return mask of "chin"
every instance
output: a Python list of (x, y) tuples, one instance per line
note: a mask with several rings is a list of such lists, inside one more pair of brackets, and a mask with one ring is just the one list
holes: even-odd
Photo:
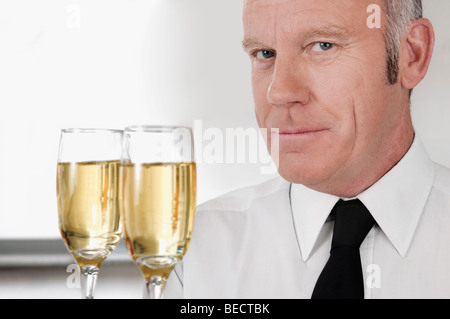
[(315, 185), (323, 184), (332, 176), (333, 172), (332, 165), (327, 165), (321, 161), (317, 160), (303, 160), (298, 156), (293, 156), (290, 153), (290, 156), (285, 156), (280, 159), (278, 170), (279, 175), (289, 182), (296, 184), (301, 184), (313, 189)]
[(320, 177), (315, 175), (310, 172), (299, 171), (293, 172), (291, 170), (287, 170), (279, 169), (279, 174), (282, 178), (291, 183), (297, 184), (301, 184), (311, 188), (313, 185), (320, 184), (323, 179)]

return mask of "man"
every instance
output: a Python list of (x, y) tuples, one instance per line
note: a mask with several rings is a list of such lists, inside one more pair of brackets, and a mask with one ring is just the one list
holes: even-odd
[[(233, 192), (199, 207), (191, 246), (183, 262), (170, 277), (166, 297), (210, 298), (450, 298), (450, 231), (450, 171), (431, 161), (413, 127), (410, 112), (410, 92), (425, 76), (431, 59), (434, 43), (434, 32), (431, 23), (422, 17), (421, 0), (354, 0), (342, 1), (320, 0), (246, 0), (244, 7), (244, 47), (252, 60), (252, 80), (257, 120), (260, 127), (280, 130), (267, 141), (269, 148), (274, 141), (279, 143), (279, 172), (283, 179), (272, 180), (261, 185)], [(374, 3), (381, 9), (381, 28), (368, 27), (368, 8)], [(363, 235), (349, 225), (363, 214), (367, 220), (354, 224), (366, 224)], [(350, 244), (337, 233), (358, 233), (361, 241)]]

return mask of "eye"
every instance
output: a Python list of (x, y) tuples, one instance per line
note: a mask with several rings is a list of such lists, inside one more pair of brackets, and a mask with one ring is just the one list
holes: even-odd
[(255, 52), (254, 56), (258, 59), (262, 60), (266, 60), (274, 57), (275, 56), (275, 52), (267, 50), (262, 50)]
[(334, 47), (334, 44), (326, 42), (317, 42), (319, 43), (315, 43), (312, 48), (311, 51), (318, 52), (328, 51)]

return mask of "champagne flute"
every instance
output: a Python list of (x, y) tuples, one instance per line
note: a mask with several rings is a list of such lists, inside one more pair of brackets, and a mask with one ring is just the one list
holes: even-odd
[(119, 130), (93, 129), (63, 129), (61, 133), (57, 169), (57, 195), (59, 226), (62, 237), (67, 247), (81, 270), (81, 285), (83, 299), (93, 299), (97, 277), (102, 263), (116, 247), (121, 237), (120, 213), (119, 208), (119, 171), (122, 148), (122, 141), (123, 131)]
[(145, 279), (144, 297), (152, 299), (158, 299), (162, 298), (167, 279), (172, 270), (180, 261), (188, 249), (193, 227), (196, 203), (196, 165), (194, 161), (192, 133), (190, 128), (177, 127), (134, 126), (124, 130), (124, 150), (121, 168), (121, 186), (122, 218), (124, 230), (124, 237), (128, 252), (137, 264)]

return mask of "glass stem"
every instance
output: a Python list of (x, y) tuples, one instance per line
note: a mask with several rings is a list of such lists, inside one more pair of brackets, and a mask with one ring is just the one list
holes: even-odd
[(144, 299), (161, 299), (163, 298), (163, 294), (166, 283), (166, 279), (160, 276), (153, 276), (148, 280), (146, 281), (146, 285), (144, 291)]
[(95, 266), (90, 265), (86, 265), (86, 266), (81, 267), (81, 280), (82, 298), (85, 299), (94, 299), (94, 294), (99, 268)]

